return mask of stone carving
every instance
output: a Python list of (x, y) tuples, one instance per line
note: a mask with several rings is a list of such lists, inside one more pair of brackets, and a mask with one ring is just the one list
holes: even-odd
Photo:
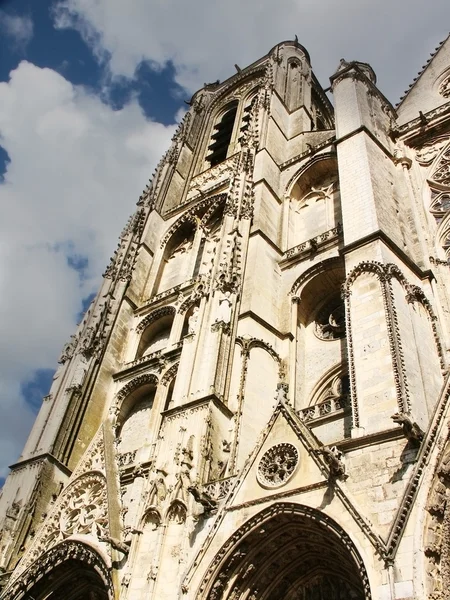
[(216, 288), (223, 292), (237, 293), (239, 291), (241, 276), (241, 235), (238, 229), (236, 228), (226, 236), (224, 253), (219, 264), (219, 268), (216, 280)]
[(189, 486), (188, 490), (191, 494), (196, 502), (202, 505), (206, 514), (209, 514), (217, 508), (217, 502), (209, 496), (206, 490), (200, 488), (197, 486)]
[(229, 324), (231, 320), (232, 303), (230, 299), (231, 292), (227, 291), (223, 293), (220, 299), (216, 317), (215, 319), (215, 323), (220, 323)]
[(449, 142), (450, 138), (448, 135), (444, 135), (436, 137), (433, 141), (426, 144), (416, 150), (416, 158), (420, 165), (426, 166), (430, 164), (436, 157), (442, 148)]
[(110, 324), (109, 317), (112, 311), (112, 304), (115, 299), (109, 291), (98, 304), (95, 313), (92, 312), (95, 301), (92, 302), (81, 323), (77, 334), (72, 336), (64, 346), (58, 362), (63, 364), (72, 358), (76, 352), (80, 352), (87, 361), (93, 356), (98, 355), (103, 350), (107, 337), (106, 330)]
[(198, 194), (202, 195), (210, 192), (210, 188), (219, 181), (222, 184), (230, 178), (237, 164), (238, 157), (235, 155), (225, 160), (191, 179), (188, 195), (188, 199), (191, 200)]
[(439, 93), (445, 98), (449, 98), (450, 96), (450, 77), (446, 77), (442, 82), (439, 87)]
[(337, 226), (294, 247), (286, 251), (284, 257), (286, 259), (292, 258), (295, 256), (302, 256), (303, 254), (315, 252), (320, 248), (328, 245), (333, 242), (337, 242), (342, 236), (343, 229), (340, 223)]
[(340, 298), (334, 298), (322, 308), (316, 318), (315, 327), (315, 333), (318, 338), (324, 340), (332, 340), (339, 339), (345, 336), (345, 306)]
[[(443, 249), (447, 257), (450, 258), (450, 190), (444, 191), (431, 189), (431, 201), (429, 209), (435, 220), (438, 227), (436, 234), (438, 243)], [(445, 185), (450, 186), (450, 175), (449, 180)]]
[(73, 535), (85, 535), (99, 540), (109, 535), (108, 524), (106, 486), (104, 476), (97, 472), (90, 472), (73, 481), (63, 492), (55, 503), (53, 511), (45, 521), (41, 530), (21, 562), (21, 570), (26, 568), (30, 564), (46, 550)]
[(136, 333), (140, 334), (150, 325), (154, 322), (165, 316), (171, 316), (175, 315), (176, 310), (174, 306), (164, 306), (164, 307), (157, 309), (153, 311), (141, 320), (136, 327)]
[(194, 335), (197, 331), (198, 324), (199, 308), (198, 306), (195, 306), (191, 315), (188, 320), (188, 334), (190, 335)]
[[(188, 498), (187, 494), (189, 489), (193, 484), (191, 480), (191, 471), (193, 467), (193, 451), (194, 437), (192, 434), (183, 448), (181, 450), (181, 444), (179, 444), (179, 449), (174, 458), (175, 463), (180, 465), (178, 472), (176, 475), (176, 482), (171, 496), (174, 501), (181, 501), (187, 506)], [(181, 458), (180, 455), (180, 449), (181, 451)]]
[(348, 410), (350, 405), (349, 390), (349, 379), (348, 375), (339, 374), (332, 379), (314, 404), (304, 409), (298, 410), (297, 413), (301, 420), (306, 422), (331, 415), (340, 410)]
[(71, 335), (69, 341), (64, 346), (59, 359), (58, 358), (58, 363), (63, 364), (72, 358), (78, 344), (78, 340), (75, 335)]
[(450, 186), (450, 147), (448, 147), (443, 153), (440, 158), (432, 175), (432, 179), (438, 183), (442, 185)]
[(336, 446), (329, 447), (325, 446), (315, 451), (317, 455), (322, 455), (329, 468), (329, 480), (333, 481), (338, 478), (342, 479), (346, 479), (348, 477), (345, 472), (345, 465), (343, 459), (343, 452), (339, 450)]
[(396, 413), (391, 417), (395, 423), (401, 426), (403, 434), (411, 443), (416, 444), (420, 444), (424, 437), (424, 433), (417, 423), (412, 421), (411, 417), (407, 414), (403, 413)]
[(118, 246), (107, 267), (103, 275), (104, 278), (126, 282), (130, 281), (139, 249), (139, 242), (143, 232), (148, 213), (151, 208), (149, 204), (138, 202), (138, 208), (128, 221), (120, 236)]
[(313, 204), (320, 200), (329, 200), (333, 198), (335, 183), (331, 183), (320, 188), (311, 187), (311, 191), (299, 201), (295, 212), (301, 214), (303, 207), (307, 205)]
[[(230, 598), (234, 597), (223, 593), (228, 582), (232, 580), (237, 565), (246, 559), (248, 549), (242, 541), (254, 532), (265, 528), (261, 528), (262, 523), (269, 524), (271, 518), (283, 514), (305, 516), (320, 525), (327, 528), (346, 548), (351, 549), (352, 554), (362, 586), (365, 600), (372, 600), (368, 576), (363, 561), (349, 536), (330, 518), (322, 512), (312, 508), (288, 502), (275, 502), (248, 520), (230, 536), (217, 553), (214, 559), (210, 564), (205, 574), (198, 590), (198, 597), (210, 600), (218, 600), (224, 597)], [(252, 600), (261, 597), (260, 581), (249, 590), (248, 583), (244, 581), (245, 591), (241, 587), (239, 598), (245, 597)], [(209, 535), (196, 558), (199, 561), (210, 541)], [(184, 589), (189, 589), (192, 575), (188, 575), (183, 583)], [(273, 581), (275, 574), (271, 573), (268, 581)], [(284, 594), (276, 597), (285, 598), (289, 596)], [(314, 564), (310, 564), (310, 568), (314, 569)], [(344, 598), (351, 598), (348, 593)]]
[(117, 403), (121, 403), (130, 393), (139, 387), (146, 384), (153, 384), (156, 386), (158, 383), (158, 378), (153, 374), (145, 374), (137, 377), (128, 382), (125, 386), (122, 387), (117, 394), (116, 399)]
[(168, 523), (173, 522), (180, 525), (184, 524), (186, 522), (187, 512), (186, 507), (179, 501), (174, 501), (171, 505), (168, 511), (167, 515), (167, 519)]
[(289, 402), (287, 394), (288, 394), (289, 388), (288, 384), (284, 383), (278, 383), (277, 386), (276, 398), (277, 402)]
[(445, 230), (443, 232), (440, 237), (440, 243), (444, 251), (446, 256), (448, 257), (447, 262), (450, 260), (450, 222), (448, 221), (447, 221)]
[[(137, 450), (121, 453), (117, 455), (117, 461), (119, 468), (126, 468), (132, 465), (134, 465), (136, 457), (137, 451)], [(120, 444), (120, 439), (118, 439), (118, 440)]]
[(257, 475), (258, 482), (264, 487), (268, 487), (273, 488), (282, 486), (291, 478), (294, 473), (299, 461), (298, 451), (292, 444), (286, 443), (282, 443), (272, 447), (267, 450), (261, 459), (258, 466)]
[[(391, 280), (393, 278), (397, 279), (404, 289), (406, 299), (411, 290), (411, 286), (399, 268), (392, 263), (384, 264), (377, 261), (363, 261), (351, 271), (342, 287), (342, 292), (346, 305), (347, 342), (349, 357), (349, 366), (352, 412), (352, 423), (354, 427), (359, 427), (359, 409), (357, 395), (352, 328), (350, 310), (351, 288), (356, 279), (363, 273), (373, 273), (379, 280), (386, 318), (389, 344), (393, 366), (397, 400), (400, 413), (408, 413), (410, 409), (410, 395), (407, 380), (395, 300)], [(442, 368), (445, 368), (445, 361), (435, 321), (436, 319), (430, 303), (422, 292), (418, 294), (416, 289), (414, 297), (423, 305), (429, 316), (437, 351)]]
[(425, 555), (428, 560), (427, 568), (428, 578), (428, 600), (445, 600), (448, 594), (443, 593), (450, 586), (450, 570), (449, 566), (450, 548), (450, 505), (448, 501), (450, 494), (450, 455), (447, 444), (443, 457), (436, 468), (434, 481), (428, 497), (427, 509), (430, 514), (425, 539)]
[(203, 211), (213, 205), (217, 205), (225, 201), (227, 195), (223, 194), (218, 194), (201, 200), (196, 203), (192, 208), (186, 210), (180, 218), (176, 220), (174, 224), (169, 229), (160, 242), (160, 247), (163, 248), (177, 230), (185, 224), (190, 223), (195, 229), (200, 226), (203, 225), (200, 217), (203, 213)]
[(181, 293), (178, 300), (178, 312), (182, 314), (188, 311), (190, 307), (197, 302), (202, 298), (207, 295), (210, 281), (209, 277), (200, 276), (197, 280), (190, 294), (186, 298)]
[(122, 541), (110, 536), (106, 536), (104, 537), (100, 537), (99, 539), (100, 541), (108, 543), (114, 549), (120, 552), (126, 556), (128, 555), (130, 548), (130, 547), (129, 543), (123, 542)]
[[(89, 567), (94, 569), (101, 578), (107, 591), (108, 597), (112, 597), (114, 587), (111, 579), (109, 566), (102, 560), (97, 552), (87, 545), (74, 540), (68, 540), (48, 550), (44, 550), (42, 556), (27, 569), (20, 578), (16, 578), (16, 573), (14, 573), (14, 579), (11, 580), (3, 596), (4, 600), (12, 600), (22, 596), (24, 590), (29, 589), (44, 576), (49, 573), (59, 565), (67, 561), (73, 560), (78, 561)], [(19, 573), (23, 574), (21, 568)]]
[(215, 481), (209, 482), (203, 486), (204, 490), (212, 500), (218, 501), (226, 496), (232, 488), (235, 480), (235, 476), (230, 476), (230, 477), (219, 479)]
[(107, 293), (104, 297), (104, 301), (100, 302), (96, 311), (88, 322), (89, 323), (83, 332), (79, 341), (79, 347), (84, 357), (88, 359), (102, 351), (106, 338), (106, 334), (105, 330), (109, 324), (109, 316), (111, 312), (112, 303), (114, 299), (111, 293)]
[(162, 377), (160, 381), (161, 385), (165, 386), (169, 385), (172, 380), (173, 380), (177, 373), (179, 365), (179, 362), (176, 362), (169, 367)]

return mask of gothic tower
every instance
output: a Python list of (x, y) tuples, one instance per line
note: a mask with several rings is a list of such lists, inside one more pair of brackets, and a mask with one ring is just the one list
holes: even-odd
[(194, 95), (187, 113), (120, 238), (98, 294), (62, 354), (53, 382), (19, 461), (13, 465), (0, 502), (0, 578), (4, 600), (445, 600), (450, 586), (450, 468), (449, 414), (450, 292), (450, 40), (442, 42), (396, 110), (376, 87), (376, 77), (369, 64), (341, 61), (331, 80), (332, 103), (312, 72), (308, 52), (296, 42), (285, 42), (223, 83), (210, 83)]

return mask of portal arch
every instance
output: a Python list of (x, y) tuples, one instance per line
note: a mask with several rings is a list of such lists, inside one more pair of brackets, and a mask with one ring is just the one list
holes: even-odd
[(207, 600), (313, 600), (320, 598), (339, 600), (343, 597), (353, 600), (371, 600), (371, 595), (368, 577), (361, 557), (351, 539), (336, 522), (316, 509), (292, 503), (276, 503), (251, 518), (227, 541), (216, 556), (208, 571), (199, 591), (198, 598)]
[(96, 598), (96, 600), (113, 600), (114, 596), (113, 585), (108, 567), (100, 554), (89, 545), (73, 540), (67, 540), (48, 550), (35, 562), (14, 582), (8, 587), (4, 596), (4, 600), (27, 600), (31, 597), (35, 600), (43, 600), (51, 596), (52, 600), (84, 600), (88, 598)]

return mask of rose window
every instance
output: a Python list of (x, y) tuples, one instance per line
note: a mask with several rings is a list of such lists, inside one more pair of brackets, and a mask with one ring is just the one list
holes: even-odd
[(274, 446), (267, 450), (261, 459), (258, 467), (257, 478), (260, 484), (265, 487), (277, 487), (285, 484), (292, 476), (298, 464), (299, 458), (297, 449), (291, 444), (287, 443), (283, 443)]

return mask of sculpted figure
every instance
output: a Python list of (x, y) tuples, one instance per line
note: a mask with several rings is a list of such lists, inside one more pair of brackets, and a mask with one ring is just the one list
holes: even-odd
[(420, 443), (424, 437), (424, 433), (417, 423), (412, 421), (409, 415), (402, 413), (396, 413), (391, 417), (394, 422), (402, 427), (403, 433), (406, 438), (411, 442), (415, 443), (416, 445), (420, 445)]
[(223, 294), (223, 295), (219, 302), (218, 312), (215, 321), (217, 323), (223, 322), (222, 323), (226, 324), (230, 323), (231, 319), (231, 313), (232, 303), (230, 299), (230, 294), (229, 290)]
[(188, 334), (192, 334), (196, 333), (197, 329), (198, 319), (199, 307), (195, 306), (191, 315), (189, 318), (188, 323)]
[(332, 447), (324, 446), (316, 451), (317, 454), (322, 455), (330, 470), (330, 479), (342, 478), (346, 478), (347, 476), (345, 472), (345, 465), (343, 461), (343, 453), (335, 446)]

